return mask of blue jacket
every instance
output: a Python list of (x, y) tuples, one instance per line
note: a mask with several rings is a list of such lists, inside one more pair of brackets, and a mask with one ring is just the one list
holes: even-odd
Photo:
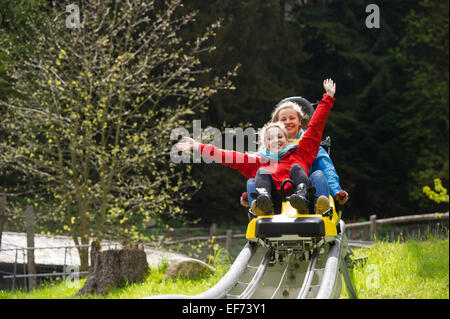
[(328, 154), (323, 147), (319, 147), (319, 150), (316, 158), (311, 168), (310, 167), (309, 175), (318, 170), (322, 170), (327, 180), (331, 196), (334, 198), (337, 193), (342, 190), (339, 183), (339, 177), (331, 160)]

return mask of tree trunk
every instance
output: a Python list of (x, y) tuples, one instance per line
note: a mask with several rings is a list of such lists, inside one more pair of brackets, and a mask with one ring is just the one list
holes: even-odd
[(80, 258), (80, 271), (88, 271), (89, 269), (89, 251), (88, 247), (79, 247), (78, 250)]
[[(79, 229), (80, 239), (81, 245), (89, 245), (90, 237), (89, 218), (86, 213), (86, 206), (81, 206), (78, 211), (79, 221)], [(79, 247), (80, 263), (80, 271), (87, 271), (89, 268), (89, 251), (88, 247)], [(92, 258), (91, 260), (91, 266), (92, 264)], [(101, 239), (98, 240), (101, 242)]]
[(135, 248), (126, 248), (119, 250), (110, 250), (102, 251), (98, 239), (91, 244), (91, 250), (90, 254), (91, 260), (91, 265), (87, 279), (84, 285), (74, 296), (78, 296), (95, 293), (106, 295), (111, 289), (122, 286), (125, 282), (137, 282), (143, 280), (147, 272), (148, 266), (145, 251)]
[[(29, 248), (27, 251), (27, 259), (28, 275), (32, 275), (36, 274), (35, 255), (34, 249), (35, 245), (34, 241), (35, 231), (34, 227), (35, 225), (34, 214), (34, 210), (33, 206), (28, 206), (25, 211), (26, 222), (27, 244), (27, 248)], [(35, 289), (37, 285), (37, 277), (28, 277), (28, 286), (29, 290)]]
[(0, 195), (0, 250), (1, 248), (1, 242), (2, 238), (3, 226), (7, 218), (6, 213), (6, 195)]

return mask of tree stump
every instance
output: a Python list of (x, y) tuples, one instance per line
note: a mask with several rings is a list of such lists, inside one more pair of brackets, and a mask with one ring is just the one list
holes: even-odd
[(100, 245), (97, 241), (93, 241), (91, 245), (91, 250), (90, 254), (91, 260), (91, 265), (87, 279), (84, 285), (74, 296), (79, 296), (93, 293), (107, 295), (111, 289), (122, 286), (126, 283), (142, 281), (147, 273), (148, 265), (146, 255), (144, 251), (133, 247), (126, 247), (120, 250), (111, 250), (101, 251)]

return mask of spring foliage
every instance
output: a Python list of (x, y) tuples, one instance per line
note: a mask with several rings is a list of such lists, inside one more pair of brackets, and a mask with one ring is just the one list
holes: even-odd
[(71, 232), (76, 244), (87, 244), (92, 234), (101, 239), (108, 235), (121, 236), (124, 242), (141, 239), (142, 224), (163, 214), (178, 214), (182, 212), (180, 205), (198, 186), (186, 173), (188, 166), (178, 167), (169, 159), (171, 129), (185, 125), (188, 116), (205, 110), (205, 102), (219, 90), (232, 88), (229, 79), (231, 72), (224, 76), (215, 76), (213, 82), (198, 84), (197, 77), (212, 71), (201, 64), (200, 54), (215, 50), (208, 42), (221, 24), (215, 22), (200, 36), (189, 42), (181, 41), (179, 31), (194, 20), (195, 13), (179, 13), (180, 1), (149, 2), (141, 0), (121, 1), (81, 1), (81, 28), (68, 28), (66, 22), (67, 14), (64, 7), (46, 6), (26, 16), (23, 28), (29, 31), (2, 38), (1, 51), (12, 61), (7, 71), (16, 92), (0, 103), (4, 113), (1, 123), (2, 129), (8, 133), (7, 140), (0, 143), (0, 166), (5, 171), (14, 172), (21, 177), (17, 187), (3, 190), (10, 193), (33, 190), (38, 198), (55, 204), (46, 214), (46, 219), (61, 223), (63, 229)]
[(445, 202), (449, 203), (449, 195), (447, 194), (447, 190), (446, 188), (442, 186), (442, 184), (441, 179), (437, 178), (435, 179), (434, 180), (434, 191), (428, 186), (423, 187), (423, 191), (429, 198), (437, 203)]

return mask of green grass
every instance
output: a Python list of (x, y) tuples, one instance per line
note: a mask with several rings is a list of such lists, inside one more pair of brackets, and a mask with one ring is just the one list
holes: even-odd
[[(449, 241), (448, 233), (446, 238), (440, 239), (429, 236), (425, 241), (417, 241), (411, 240), (404, 242), (389, 243), (381, 241), (377, 241), (375, 246), (369, 249), (353, 249), (355, 257), (369, 256), (365, 265), (357, 265), (350, 272), (355, 289), (359, 299), (449, 299)], [(344, 285), (341, 298), (348, 298)]]
[[(190, 280), (183, 278), (179, 278), (175, 280), (162, 280), (168, 265), (167, 261), (155, 268), (150, 268), (149, 273), (145, 280), (139, 283), (130, 283), (121, 288), (112, 289), (108, 295), (93, 295), (82, 297), (76, 297), (76, 299), (135, 299), (153, 295), (176, 294), (194, 295), (206, 291), (218, 282), (225, 274), (230, 266), (230, 262), (227, 256), (221, 256), (219, 255), (216, 262), (212, 265), (217, 271), (213, 274), (200, 276), (194, 280)], [(71, 299), (75, 294), (83, 285), (86, 279), (83, 279), (75, 282), (67, 282), (69, 281), (48, 284), (30, 292), (17, 290), (13, 291), (0, 291), (0, 299)]]
[[(391, 243), (379, 241), (370, 249), (354, 249), (355, 257), (368, 256), (366, 264), (355, 266), (350, 272), (354, 286), (359, 298), (364, 299), (449, 299), (449, 241), (448, 236), (444, 239), (434, 238), (430, 236), (424, 241), (411, 241)], [(151, 268), (149, 274), (142, 283), (131, 283), (121, 288), (114, 289), (107, 296), (93, 295), (82, 298), (109, 299), (134, 299), (153, 295), (174, 294), (194, 295), (206, 291), (218, 282), (225, 274), (231, 265), (228, 256), (219, 255), (215, 264), (216, 272), (211, 275), (205, 275), (195, 280), (179, 278), (175, 280), (162, 280), (169, 263), (165, 262), (156, 268)], [(48, 284), (33, 291), (0, 291), (0, 299), (70, 299), (84, 284), (85, 279), (77, 282), (63, 282)], [(348, 298), (344, 285), (340, 298)]]

